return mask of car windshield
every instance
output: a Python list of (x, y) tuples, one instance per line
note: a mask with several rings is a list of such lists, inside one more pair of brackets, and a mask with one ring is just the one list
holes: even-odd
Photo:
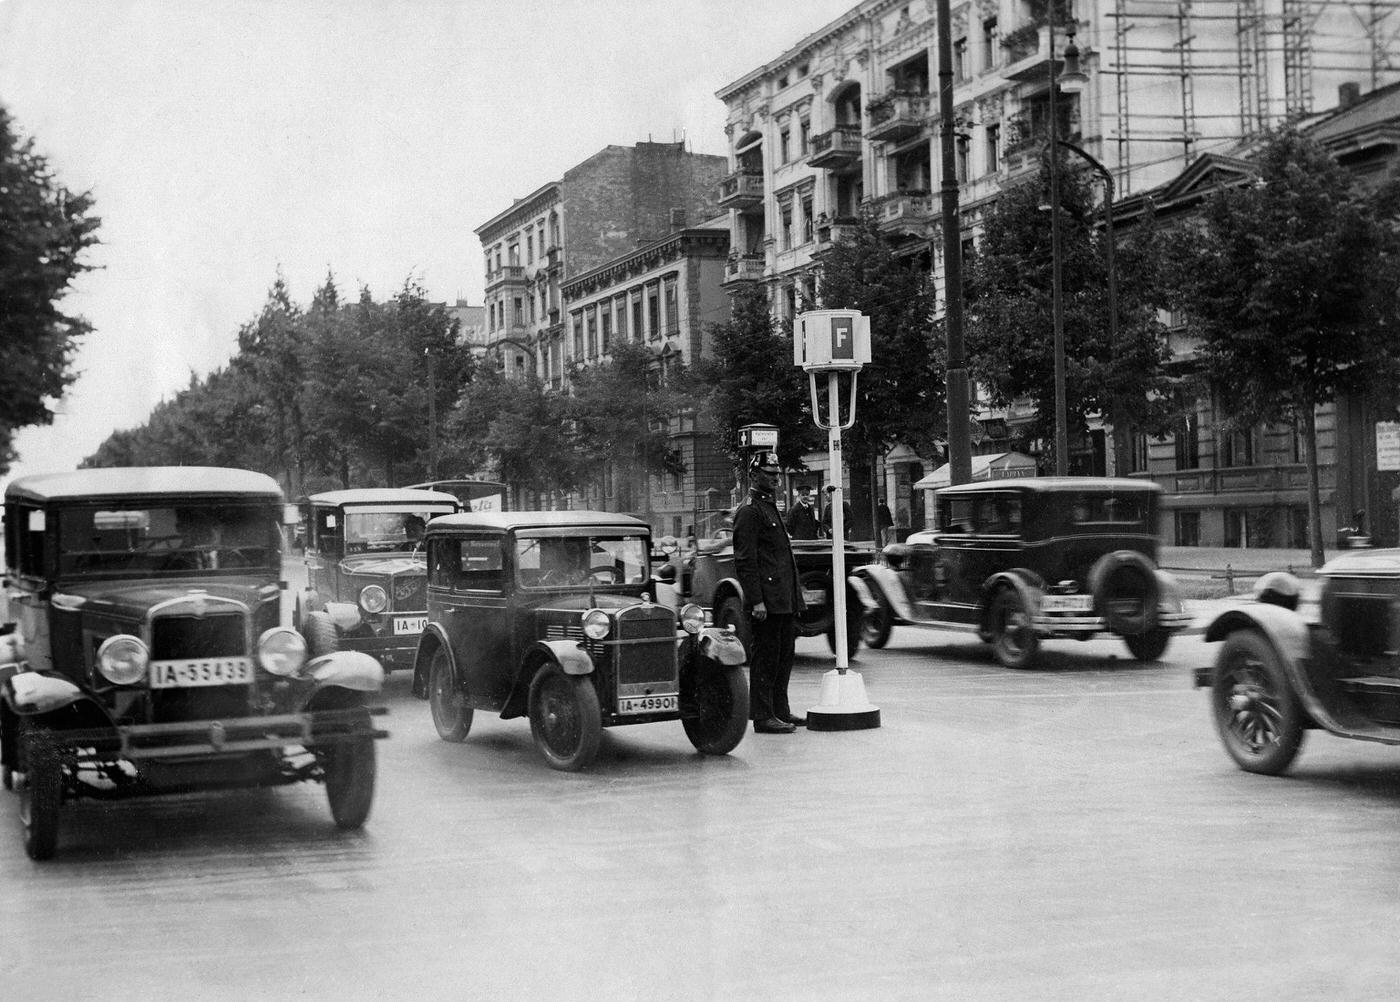
[(646, 536), (638, 534), (576, 535), (521, 535), (516, 539), (515, 558), (517, 583), (522, 587), (533, 588), (609, 585), (639, 585), (649, 581), (649, 546)]
[(412, 551), (420, 547), (427, 521), (434, 517), (452, 512), (451, 506), (422, 506), (397, 505), (368, 508), (347, 508), (345, 512), (345, 554)]
[(116, 573), (146, 575), (200, 571), (246, 572), (251, 569), (280, 572), (278, 509), (266, 505), (197, 503), (146, 505), (117, 502), (109, 505), (68, 509), (59, 514), (60, 573), (64, 575), (103, 574)]

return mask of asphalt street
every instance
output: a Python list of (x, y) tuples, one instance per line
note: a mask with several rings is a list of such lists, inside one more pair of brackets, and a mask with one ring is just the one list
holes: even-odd
[[(888, 650), (862, 653), (855, 665), (884, 721), (879, 730), (749, 737), (727, 758), (695, 755), (676, 722), (610, 730), (589, 773), (553, 773), (532, 746), (527, 722), (480, 718), (463, 745), (441, 742), (403, 675), (390, 679), (375, 809), (364, 832), (337, 832), (319, 786), (65, 807), (58, 858), (36, 865), (23, 855), (13, 795), (1, 795), (10, 835), (0, 840), (0, 985), (6, 998), (30, 1000), (690, 999), (1392, 999), (1399, 966), (1400, 750), (1312, 734), (1291, 774), (1274, 780), (1238, 772), (1220, 748), (1189, 670), (1211, 656), (1199, 635), (1176, 639), (1163, 663), (1135, 664), (1116, 640), (1051, 643), (1041, 671), (1007, 672), (969, 635), (897, 629)], [(811, 705), (832, 662), (821, 639), (800, 640), (794, 705)]]

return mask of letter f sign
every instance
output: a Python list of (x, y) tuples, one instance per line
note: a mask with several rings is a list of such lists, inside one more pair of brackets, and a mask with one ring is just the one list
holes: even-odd
[(854, 343), (853, 320), (849, 317), (832, 317), (831, 322), (831, 359), (854, 359)]

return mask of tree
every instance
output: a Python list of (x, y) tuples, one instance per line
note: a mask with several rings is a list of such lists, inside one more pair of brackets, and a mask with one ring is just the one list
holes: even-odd
[[(1118, 310), (1116, 334), (1109, 310), (1106, 232), (1098, 227), (1091, 179), (1081, 165), (1069, 162), (1060, 150), (1062, 308), (1065, 358), (1066, 417), (1071, 437), (1086, 432), (1090, 415), (1107, 416), (1117, 432), (1131, 427), (1159, 435), (1169, 430), (1173, 413), (1173, 382), (1165, 366), (1170, 354), (1165, 330), (1156, 318), (1156, 307), (1164, 303), (1158, 235), (1151, 220), (1135, 230), (1116, 249)], [(1003, 191), (985, 216), (982, 238), (966, 269), (967, 339), (970, 375), (988, 391), (990, 405), (1003, 408), (1024, 400), (1035, 405), (1030, 436), (1055, 441), (1055, 380), (1052, 291), (1053, 262), (1050, 220), (1044, 207), (1050, 202), (1048, 150), (1035, 177)]]
[(792, 337), (773, 318), (765, 289), (756, 285), (741, 289), (733, 295), (729, 320), (709, 326), (712, 356), (694, 361), (691, 368), (693, 392), (707, 413), (722, 449), (737, 457), (738, 429), (750, 423), (772, 424), (778, 428), (779, 458), (785, 468), (803, 468), (803, 455), (820, 447), (824, 440), (811, 419), (806, 375), (793, 365)]
[(1363, 191), (1324, 149), (1292, 129), (1270, 135), (1257, 156), (1258, 183), (1220, 191), (1210, 198), (1197, 221), (1178, 241), (1180, 299), (1191, 332), (1201, 338), (1201, 365), (1234, 424), (1248, 426), (1265, 420), (1301, 426), (1308, 477), (1309, 538), (1314, 565), (1323, 562), (1316, 414), (1320, 406), (1376, 383), (1393, 384), (1400, 368), (1400, 189), (1395, 182), (1375, 192)]
[(92, 329), (86, 321), (61, 311), (59, 304), (77, 276), (91, 268), (81, 260), (85, 251), (97, 243), (98, 218), (90, 214), (94, 203), (89, 193), (75, 194), (57, 182), (46, 159), (35, 151), (33, 140), (21, 137), (8, 113), (0, 106), (0, 300), (4, 305), (0, 312), (0, 473), (7, 471), (16, 458), (12, 440), (19, 428), (52, 423), (52, 405), (76, 378), (72, 366), (79, 340)]
[(866, 215), (852, 231), (821, 256), (820, 302), (823, 309), (855, 309), (870, 318), (872, 361), (859, 372), (855, 425), (844, 434), (851, 458), (852, 510), (856, 535), (873, 539), (876, 520), (874, 509), (881, 492), (875, 480), (877, 460), (901, 441), (919, 452), (929, 452), (946, 423), (944, 402), (945, 362), (943, 339), (934, 335), (933, 319), (935, 296), (928, 272), (913, 259), (899, 257), (872, 217)]

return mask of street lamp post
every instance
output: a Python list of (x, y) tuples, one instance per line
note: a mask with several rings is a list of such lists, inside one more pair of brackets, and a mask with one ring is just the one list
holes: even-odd
[[(1060, 210), (1059, 143), (1056, 94), (1060, 82), (1055, 53), (1055, 27), (1054, 6), (1052, 2), (1049, 24), (1049, 156), (1051, 219), (1052, 291), (1052, 309), (1055, 405), (1055, 463), (1057, 476), (1068, 475), (1068, 438), (1062, 278), (1062, 256)], [(1078, 78), (1078, 49), (1074, 42), (1077, 27), (1072, 20), (1066, 26), (1067, 43), (1065, 52), (1066, 76)]]

